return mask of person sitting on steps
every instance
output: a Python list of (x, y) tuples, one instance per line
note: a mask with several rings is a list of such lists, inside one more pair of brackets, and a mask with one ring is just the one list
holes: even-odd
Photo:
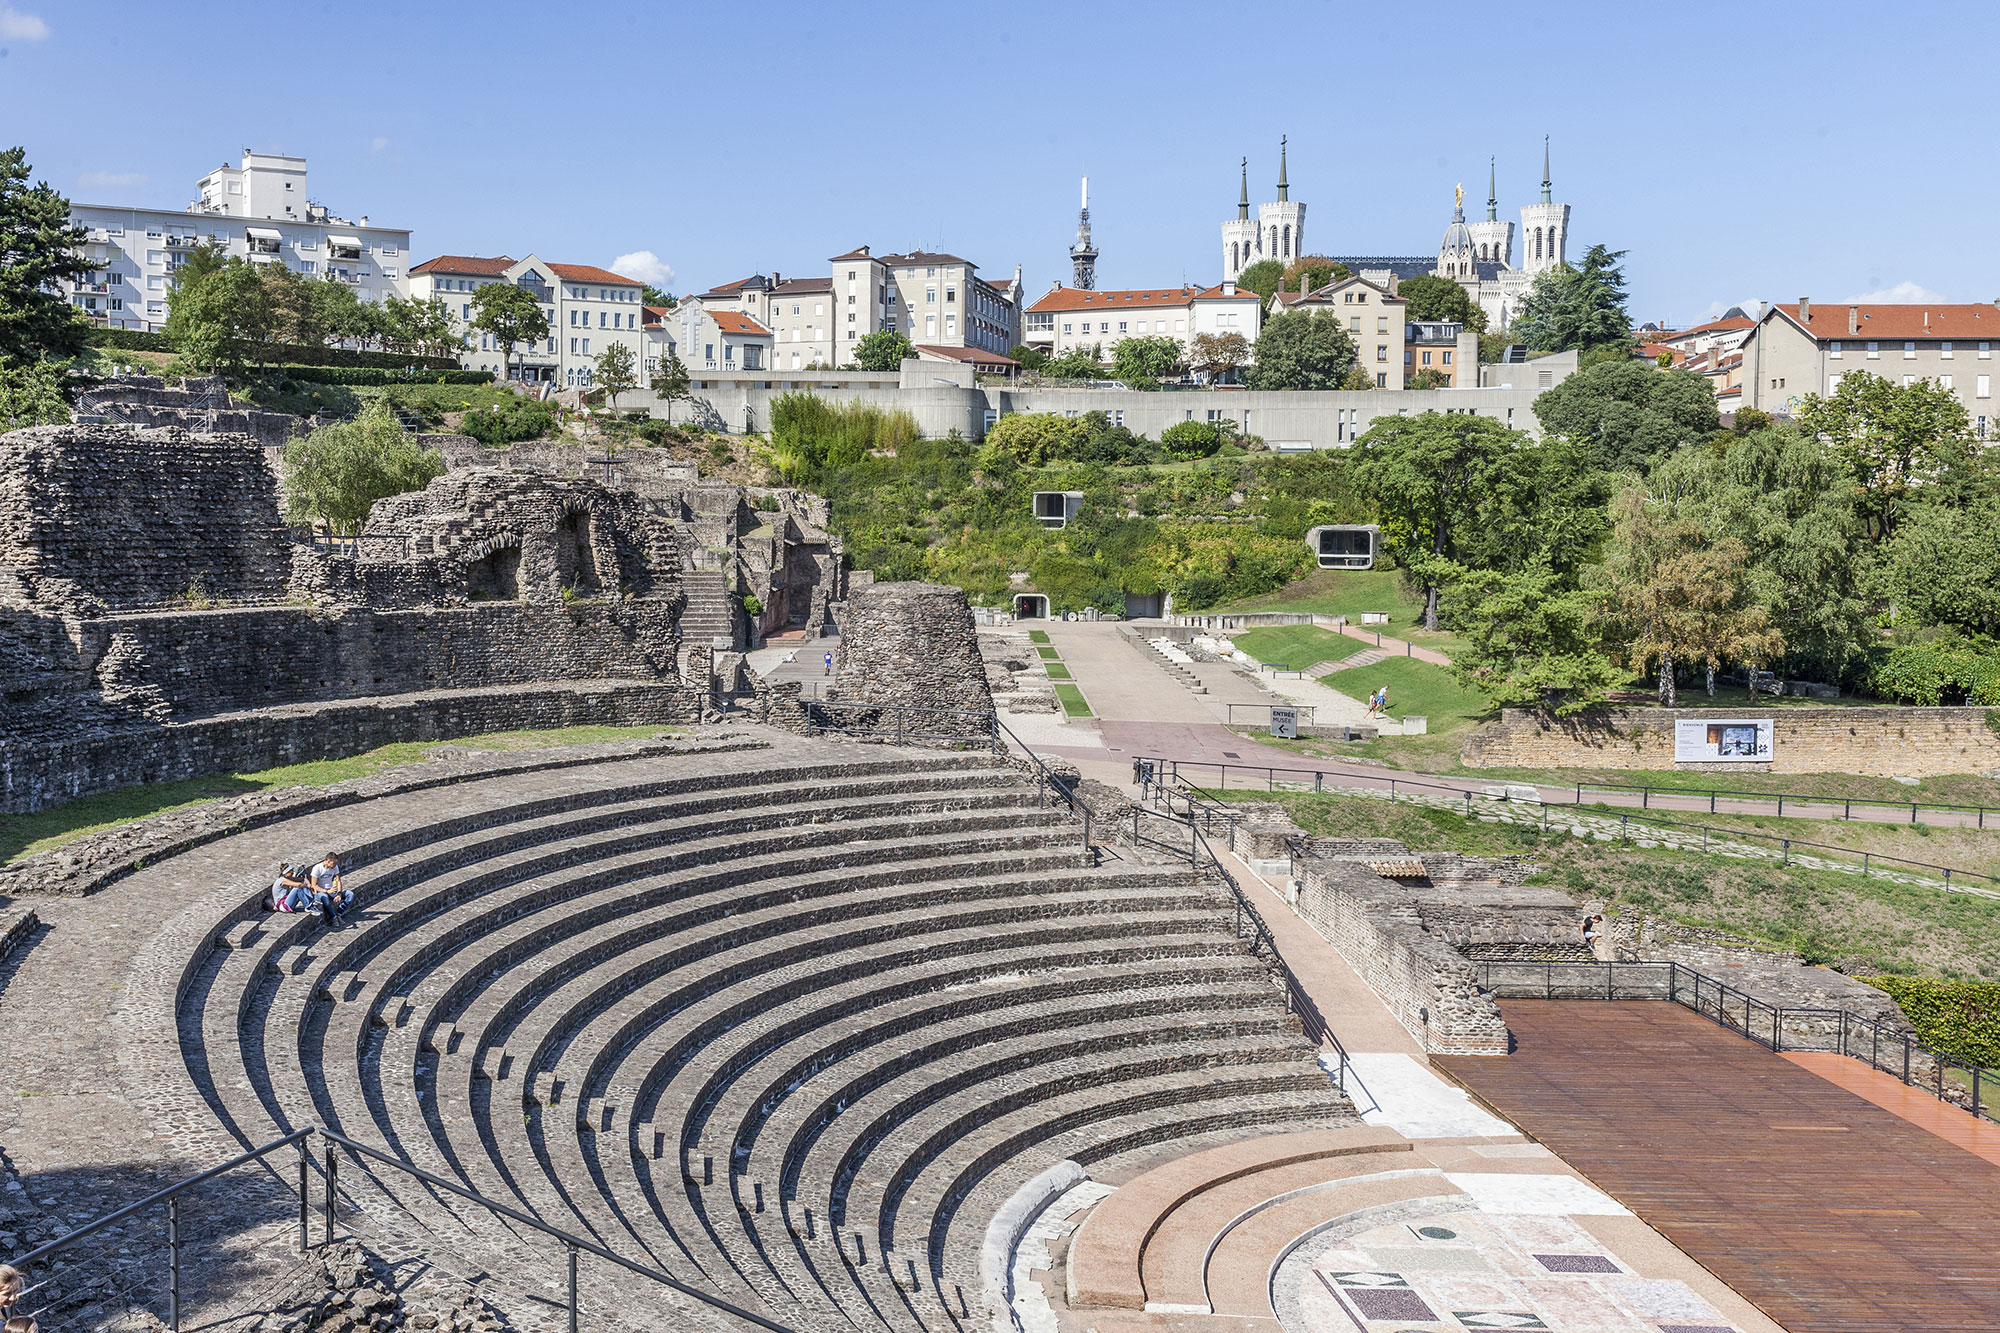
[(0, 1329), (0, 1333), (39, 1333), (39, 1326), (34, 1316), (28, 1315), (20, 1315), (8, 1318), (4, 1325), (4, 1329)]
[(25, 1280), (20, 1271), (11, 1265), (0, 1263), (0, 1316), (7, 1316), (19, 1302)]
[[(277, 876), (270, 888), (263, 904), (266, 910), (282, 912), (291, 912), (310, 909), (310, 886), (304, 869), (282, 861), (278, 867)], [(295, 905), (301, 893), (307, 895), (308, 900), (305, 907)]]
[(352, 907), (354, 900), (353, 891), (345, 889), (338, 854), (329, 851), (320, 863), (312, 868), (310, 872), (316, 907), (324, 913), (329, 927), (334, 926)]

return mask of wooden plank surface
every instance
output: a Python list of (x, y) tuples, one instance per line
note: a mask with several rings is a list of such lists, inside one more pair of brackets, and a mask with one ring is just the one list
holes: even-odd
[[(2000, 1166), (2000, 1125), (1942, 1101), (1923, 1088), (1906, 1085), (1898, 1077), (1872, 1068), (1864, 1061), (1822, 1052), (1785, 1052), (1784, 1058), (1892, 1113)], [(1980, 1095), (1982, 1105), (1990, 1109), (2000, 1100), (2000, 1080), (1982, 1080)]]
[(1431, 1057), (1433, 1062), (1562, 1157), (1793, 1333), (1989, 1333), (2000, 1328), (2000, 1167), (1673, 1003), (1503, 1000), (1500, 1005), (1517, 1049), (1507, 1057)]

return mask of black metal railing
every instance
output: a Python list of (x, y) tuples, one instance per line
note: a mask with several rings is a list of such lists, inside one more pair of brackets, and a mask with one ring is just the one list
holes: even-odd
[(995, 712), (992, 716), (996, 739), (1002, 737), (1020, 749), (1035, 769), (1044, 791), (1062, 802), (1071, 813), (1080, 816), (1083, 824), (1083, 841), (1086, 854), (1094, 856), (1093, 819), (1090, 808), (1075, 791), (1072, 784), (1063, 781)]
[[(1195, 819), (1134, 805), (1133, 837), (1135, 845), (1156, 847), (1174, 855), (1187, 858), (1191, 866), (1219, 878), (1232, 894), (1235, 906), (1234, 933), (1240, 938), (1247, 935), (1253, 952), (1267, 956), (1280, 973), (1288, 1011), (1299, 1019), (1304, 1034), (1324, 1049), (1330, 1046), (1336, 1058), (1334, 1079), (1345, 1095), (1353, 1098), (1353, 1076), (1347, 1052), (1324, 1015), (1277, 948), (1268, 924), (1207, 840)], [(1160, 836), (1151, 835), (1148, 820), (1171, 826), (1174, 831)]]
[[(30, 1279), (35, 1269), (117, 1223), (163, 1205), (166, 1210), (168, 1265), (168, 1328), (180, 1333), (182, 1310), (181, 1269), (186, 1241), (182, 1234), (180, 1199), (193, 1188), (289, 1147), (297, 1152), (297, 1240), (300, 1254), (310, 1250), (311, 1176), (316, 1167), (322, 1186), (319, 1212), (322, 1223), (321, 1246), (336, 1240), (341, 1161), (344, 1157), (365, 1171), (365, 1163), (378, 1164), (468, 1201), (495, 1215), (561, 1243), (564, 1251), (567, 1329), (577, 1333), (580, 1318), (579, 1257), (587, 1254), (692, 1299), (723, 1315), (772, 1333), (794, 1333), (789, 1328), (588, 1240), (483, 1196), (461, 1184), (423, 1170), (395, 1156), (321, 1127), (307, 1126), (74, 1229), (58, 1238), (9, 1262)], [(320, 1162), (314, 1163), (306, 1140), (316, 1135), (326, 1142)], [(54, 1278), (23, 1287), (23, 1297), (49, 1289)]]
[(1677, 961), (1638, 961), (1586, 962), (1475, 962), (1481, 986), (1501, 998), (1621, 1000), (1658, 999), (1674, 1001), (1775, 1052), (1794, 1051), (1826, 1052), (1867, 1061), (1872, 1069), (1897, 1076), (1904, 1084), (1931, 1092), (1939, 1101), (1962, 1108), (1980, 1119), (2000, 1122), (2000, 1110), (1987, 1099), (1996, 1074), (1886, 1026), (1880, 1020), (1841, 1008), (1777, 1006)]
[[(1537, 787), (1537, 797), (1491, 796), (1483, 789), (1501, 783), (1447, 783), (1407, 777), (1392, 777), (1235, 763), (1142, 757), (1134, 763), (1153, 765), (1155, 785), (1178, 782), (1203, 793), (1229, 791), (1232, 773), (1248, 784), (1234, 788), (1324, 793), (1328, 788), (1386, 792), (1392, 802), (1402, 793), (1444, 793), (1471, 812), (1474, 800), (1491, 799), (1540, 808), (1546, 825), (1551, 811), (1576, 809), (1619, 818), (1621, 829), (1628, 829), (1635, 820), (1642, 825), (1700, 833), (1704, 852), (1714, 838), (1776, 847), (1784, 864), (1795, 850), (1859, 860), (1862, 875), (1874, 874), (1878, 868), (1905, 867), (1939, 876), (1946, 892), (1965, 892), (2000, 898), (2000, 876), (1779, 835), (1666, 819), (1655, 815), (1546, 799)], [(1214, 787), (1193, 783), (1179, 772), (1182, 767), (1218, 770)]]

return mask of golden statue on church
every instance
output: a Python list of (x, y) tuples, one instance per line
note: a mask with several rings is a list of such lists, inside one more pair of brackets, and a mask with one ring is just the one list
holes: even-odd
[(1462, 183), (1455, 186), (1455, 207), (1462, 210), (1464, 193)]

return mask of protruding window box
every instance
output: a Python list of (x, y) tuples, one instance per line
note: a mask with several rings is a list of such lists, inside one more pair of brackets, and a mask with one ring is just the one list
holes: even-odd
[(1308, 546), (1314, 551), (1318, 569), (1368, 570), (1372, 568), (1376, 557), (1379, 534), (1378, 524), (1361, 525), (1323, 525), (1312, 528), (1307, 535)]

